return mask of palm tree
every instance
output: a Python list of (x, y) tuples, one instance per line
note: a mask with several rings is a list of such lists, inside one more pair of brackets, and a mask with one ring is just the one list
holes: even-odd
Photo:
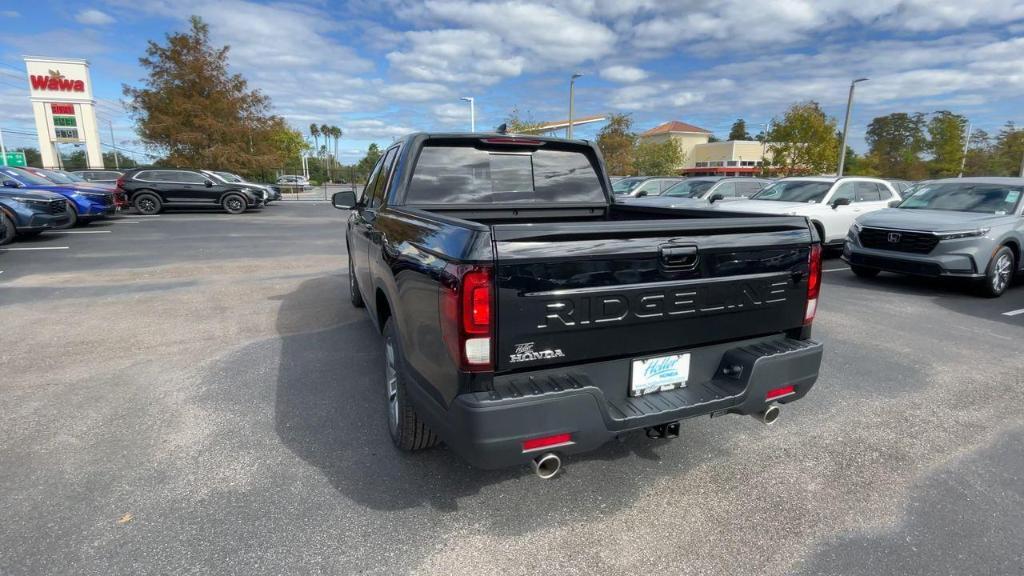
[(319, 137), (321, 133), (319, 127), (315, 123), (311, 123), (309, 127), (310, 134), (314, 139), (315, 145), (314, 150), (319, 150)]
[(332, 132), (332, 136), (334, 140), (334, 158), (340, 168), (340, 162), (338, 156), (338, 145), (343, 133), (342, 128), (335, 126), (331, 127)]
[(333, 181), (331, 166), (329, 160), (329, 154), (327, 154), (327, 145), (330, 132), (330, 127), (323, 123), (320, 127), (320, 131), (323, 136), (325, 140), (325, 144), (324, 161), (328, 161), (327, 163), (328, 173), (328, 180)]

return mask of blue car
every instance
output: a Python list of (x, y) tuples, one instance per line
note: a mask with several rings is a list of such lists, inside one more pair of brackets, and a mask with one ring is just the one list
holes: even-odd
[(46, 230), (65, 226), (69, 221), (68, 201), (60, 194), (41, 190), (28, 190), (6, 185), (0, 188), (0, 244), (10, 243), (16, 236), (27, 237), (35, 236)]
[(112, 215), (116, 212), (113, 193), (84, 188), (75, 185), (57, 184), (35, 175), (25, 169), (14, 167), (0, 167), (3, 187), (7, 189), (14, 188), (30, 190), (38, 190), (54, 192), (68, 199), (68, 220), (67, 227), (72, 227), (79, 223), (83, 224), (96, 219)]

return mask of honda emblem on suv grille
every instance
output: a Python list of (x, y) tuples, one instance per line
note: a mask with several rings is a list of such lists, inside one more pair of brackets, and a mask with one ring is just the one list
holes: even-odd
[(901, 234), (896, 232), (892, 232), (888, 234), (888, 242), (891, 243), (895, 244), (900, 242), (901, 238)]

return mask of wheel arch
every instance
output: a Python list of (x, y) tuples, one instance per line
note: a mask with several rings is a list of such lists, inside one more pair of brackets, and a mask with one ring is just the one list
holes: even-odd
[(383, 331), (385, 323), (392, 315), (392, 310), (390, 302), (388, 298), (382, 289), (378, 287), (375, 292), (375, 305), (374, 310), (376, 317), (379, 331)]

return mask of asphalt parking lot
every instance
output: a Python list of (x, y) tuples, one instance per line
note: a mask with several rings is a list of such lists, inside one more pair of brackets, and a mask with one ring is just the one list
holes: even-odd
[(1024, 285), (995, 300), (976, 297), (965, 286), (883, 275), (874, 281), (858, 279), (836, 258), (828, 260), (815, 335), (827, 345), (821, 379), (806, 399), (783, 408), (781, 420), (770, 428), (740, 416), (683, 421), (680, 439), (656, 442), (637, 434), (584, 457), (569, 458), (560, 478), (542, 482), (527, 469), (473, 470), (443, 448), (413, 455), (396, 453), (387, 437), (380, 340), (364, 312), (348, 305), (343, 214), (325, 203), (286, 202), (237, 217), (214, 212), (127, 216), (10, 245), (0, 252), (0, 510), (0, 574), (865, 574), (1021, 574), (1024, 529)]

